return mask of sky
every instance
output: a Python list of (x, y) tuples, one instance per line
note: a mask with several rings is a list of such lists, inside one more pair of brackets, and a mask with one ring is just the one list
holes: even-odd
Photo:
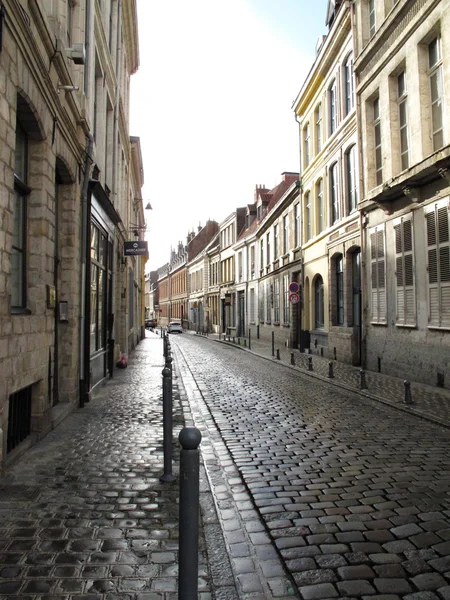
[(179, 242), (186, 243), (187, 235), (210, 219), (220, 223), (237, 208), (253, 203), (255, 185), (264, 185), (270, 189), (278, 184), (284, 171), (299, 172), (298, 130), (292, 105), (312, 65), (318, 38), (326, 32), (325, 20), (327, 0), (159, 0), (137, 0), (140, 67), (131, 79), (130, 118), (130, 134), (140, 138), (144, 172), (143, 198), (145, 207), (149, 201), (153, 210), (145, 210), (149, 256), (146, 271), (155, 270), (169, 262), (171, 248), (177, 248)]

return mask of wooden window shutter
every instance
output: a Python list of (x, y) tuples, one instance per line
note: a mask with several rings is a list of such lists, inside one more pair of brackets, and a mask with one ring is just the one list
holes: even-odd
[(416, 326), (416, 307), (414, 277), (413, 242), (412, 227), (412, 223), (411, 219), (402, 219), (394, 226), (395, 240), (396, 262), (396, 322), (400, 325)]
[(370, 234), (371, 256), (371, 290), (372, 312), (372, 322), (377, 323), (386, 323), (386, 276), (385, 261), (384, 238), (384, 228), (382, 229), (374, 229)]
[(428, 270), (429, 326), (450, 328), (450, 258), (449, 215), (447, 202), (435, 204), (431, 211), (427, 212), (425, 216), (426, 220), (427, 238)]

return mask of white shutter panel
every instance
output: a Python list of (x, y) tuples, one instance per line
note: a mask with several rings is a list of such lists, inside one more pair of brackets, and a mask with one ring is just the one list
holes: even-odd
[(428, 280), (429, 302), (429, 326), (450, 328), (450, 268), (449, 225), (449, 215), (447, 206), (447, 202), (435, 204), (431, 211), (426, 214), (428, 256)]
[(371, 251), (371, 287), (372, 309), (372, 321), (376, 323), (386, 323), (386, 283), (385, 262), (384, 239), (384, 229), (376, 229), (376, 227), (370, 235)]
[(398, 325), (416, 325), (416, 306), (415, 297), (414, 274), (413, 248), (412, 225), (411, 219), (402, 219), (394, 226), (395, 240), (396, 262), (396, 313)]

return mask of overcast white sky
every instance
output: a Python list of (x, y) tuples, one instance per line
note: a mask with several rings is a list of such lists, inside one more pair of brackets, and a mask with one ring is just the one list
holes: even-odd
[(144, 168), (144, 206), (149, 200), (154, 210), (146, 211), (147, 235), (150, 257), (146, 270), (155, 270), (169, 261), (171, 248), (186, 242), (187, 232), (204, 224), (208, 218), (222, 222), (235, 208), (252, 203), (255, 184), (264, 184), (270, 189), (279, 183), (282, 171), (298, 171), (298, 131), (291, 106), (313, 62), (315, 45), (319, 36), (325, 33), (326, 0), (163, 0), (137, 0), (139, 25), (140, 69), (131, 79), (130, 135), (140, 137)]

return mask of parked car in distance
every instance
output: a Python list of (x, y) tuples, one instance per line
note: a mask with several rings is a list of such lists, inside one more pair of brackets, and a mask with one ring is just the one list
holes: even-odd
[(182, 325), (180, 321), (171, 321), (168, 326), (168, 330), (167, 328), (168, 333), (181, 333), (183, 332)]
[(157, 322), (156, 319), (148, 318), (149, 319), (145, 319), (145, 328), (154, 328), (157, 326)]

